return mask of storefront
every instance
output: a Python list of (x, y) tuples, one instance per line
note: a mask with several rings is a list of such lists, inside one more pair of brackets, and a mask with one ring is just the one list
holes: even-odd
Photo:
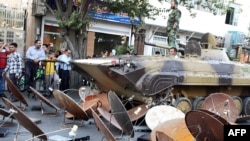
[(47, 44), (52, 43), (54, 44), (54, 47), (55, 51), (59, 51), (62, 48), (66, 48), (67, 46), (67, 44), (61, 36), (60, 34), (60, 30), (59, 26), (56, 21), (48, 18), (49, 17), (44, 17), (42, 21), (42, 25), (41, 30), (42, 28), (42, 35), (41, 33), (42, 37), (41, 38), (43, 42), (43, 44)]
[(131, 29), (132, 27), (131, 22), (133, 22), (138, 25), (139, 21), (137, 18), (133, 19), (132, 19), (125, 13), (119, 13), (115, 14), (111, 13), (108, 13), (104, 7), (103, 9), (101, 9), (97, 12), (92, 11), (91, 10), (89, 14), (95, 19), (95, 23), (92, 23), (89, 29), (88, 36), (88, 47), (87, 56), (98, 55), (99, 55), (106, 50), (109, 52), (122, 46), (127, 47), (133, 44), (133, 40), (131, 35), (132, 33)]
[[(110, 52), (114, 49), (120, 46), (128, 46), (132, 44), (131, 29), (131, 21), (137, 23), (140, 21), (137, 19), (132, 20), (128, 17), (126, 13), (122, 13), (116, 14), (107, 13), (104, 8), (104, 10), (100, 10), (97, 12), (90, 11), (90, 13), (89, 13), (93, 18), (93, 19), (90, 24), (88, 29), (87, 50), (87, 56), (99, 55), (106, 50)], [(45, 15), (42, 20), (41, 31), (41, 38), (44, 44), (46, 44), (53, 43), (55, 47), (56, 50), (60, 50), (60, 48), (66, 48), (67, 46), (66, 42), (63, 39), (60, 35), (60, 29), (55, 18), (50, 14)]]
[(127, 24), (123, 24), (119, 23), (104, 21), (100, 21), (100, 22), (90, 28), (88, 34), (88, 43), (87, 56), (91, 56), (95, 55), (100, 56), (102, 52), (106, 51), (110, 52), (115, 49), (122, 46), (127, 46), (131, 43), (129, 39), (130, 39), (131, 31), (131, 26)]

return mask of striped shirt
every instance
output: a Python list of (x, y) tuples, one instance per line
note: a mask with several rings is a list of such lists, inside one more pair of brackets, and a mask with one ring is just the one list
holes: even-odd
[(4, 72), (10, 71), (9, 72), (10, 74), (14, 74), (19, 75), (22, 73), (22, 60), (21, 55), (17, 52), (16, 52), (9, 54), (7, 57), (7, 64), (5, 70), (4, 68)]

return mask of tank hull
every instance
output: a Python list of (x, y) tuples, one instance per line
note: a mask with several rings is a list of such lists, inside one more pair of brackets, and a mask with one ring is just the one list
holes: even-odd
[[(185, 96), (185, 97), (194, 98), (198, 96), (205, 96), (215, 92), (221, 92), (238, 96), (249, 96), (250, 76), (250, 65), (244, 63), (234, 62), (223, 58), (215, 59), (207, 59), (206, 56), (196, 57), (177, 58), (157, 56), (117, 56), (110, 58), (101, 58), (85, 59), (73, 60), (72, 63), (75, 69), (93, 79), (95, 84), (101, 89), (105, 91), (111, 90), (116, 92), (117, 94), (128, 97), (134, 95), (138, 101), (143, 101), (143, 97), (147, 97), (154, 96), (164, 91), (169, 88), (175, 88), (171, 91), (175, 94), (179, 93)], [(219, 49), (217, 54), (224, 54)]]

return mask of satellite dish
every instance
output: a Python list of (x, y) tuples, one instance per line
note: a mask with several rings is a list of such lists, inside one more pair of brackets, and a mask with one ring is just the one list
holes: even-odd
[(238, 109), (236, 105), (231, 96), (228, 95), (223, 93), (212, 93), (214, 94), (210, 94), (208, 97), (207, 96), (202, 104), (201, 110), (202, 109), (204, 109), (214, 113), (215, 114), (222, 117), (223, 118), (229, 122), (233, 123), (237, 120), (238, 114)]
[(123, 104), (120, 100), (118, 96), (117, 96), (115, 92), (111, 91), (109, 91), (108, 94), (108, 98), (111, 108), (111, 114), (113, 114), (113, 115), (125, 134), (127, 135), (131, 135), (129, 136), (134, 137), (134, 131), (132, 123), (126, 109), (125, 108)]
[(172, 106), (166, 105), (158, 105), (160, 106), (155, 106), (148, 110), (147, 114), (146, 112), (145, 120), (148, 127), (152, 130), (160, 124), (161, 124), (166, 121), (178, 118), (184, 118), (185, 116), (185, 114), (183, 112), (176, 108)]
[(43, 140), (47, 140), (47, 136), (44, 133), (35, 123), (31, 121), (31, 119), (26, 116), (25, 113), (24, 113), (12, 103), (6, 98), (2, 98), (3, 101), (9, 109), (12, 109), (17, 112), (13, 113), (13, 117), (25, 128), (33, 134), (33, 136), (39, 136), (37, 137)]
[(224, 140), (224, 125), (230, 124), (223, 118), (222, 118), (214, 113), (210, 112), (206, 110), (193, 110), (195, 111), (190, 111), (186, 114), (185, 119), (186, 124), (191, 134), (195, 137), (196, 141), (202, 141), (206, 140), (215, 141), (220, 141)]

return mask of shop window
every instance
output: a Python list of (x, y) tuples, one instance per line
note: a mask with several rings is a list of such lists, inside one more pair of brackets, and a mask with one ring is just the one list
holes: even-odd
[[(95, 36), (95, 37), (94, 54), (92, 55), (98, 56), (100, 57), (102, 52), (103, 52), (107, 50), (108, 52), (112, 52), (113, 49), (117, 49), (119, 47), (125, 47), (125, 49), (128, 45), (127, 46), (128, 41), (128, 37), (126, 36), (115, 35), (109, 34), (100, 33), (96, 33)], [(127, 39), (124, 39), (125, 38)]]
[(233, 24), (234, 14), (234, 8), (230, 7), (229, 10), (227, 10), (226, 18), (225, 23), (228, 24), (232, 25)]

